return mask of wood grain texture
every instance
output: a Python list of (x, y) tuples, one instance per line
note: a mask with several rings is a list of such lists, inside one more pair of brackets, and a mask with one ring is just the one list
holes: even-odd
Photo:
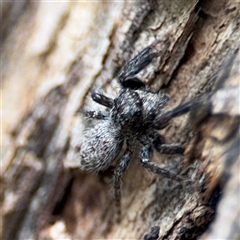
[[(39, 2), (19, 4), (16, 21), (12, 5), (3, 5), (6, 23), (1, 30), (5, 35), (1, 44), (2, 60), (2, 150), (3, 154), (1, 183), (3, 191), (1, 208), (3, 215), (3, 239), (143, 239), (153, 226), (160, 226), (159, 239), (194, 239), (204, 233), (200, 239), (219, 238), (237, 238), (240, 226), (235, 224), (240, 212), (236, 194), (239, 184), (238, 172), (239, 162), (239, 111), (237, 99), (239, 86), (239, 71), (239, 60), (236, 50), (239, 46), (240, 32), (240, 4), (234, 1), (183, 1), (95, 2)], [(172, 100), (166, 110), (198, 97), (205, 96), (199, 107), (191, 111), (190, 116), (184, 116), (174, 119), (168, 127), (161, 131), (168, 143), (182, 143), (188, 146), (185, 156), (166, 156), (155, 153), (153, 161), (174, 172), (183, 174), (196, 183), (192, 186), (183, 186), (179, 183), (150, 173), (141, 167), (136, 148), (136, 154), (123, 178), (122, 220), (118, 225), (114, 221), (114, 207), (112, 194), (111, 171), (98, 174), (84, 172), (79, 169), (76, 154), (77, 146), (81, 139), (85, 126), (83, 118), (79, 112), (83, 107), (89, 109), (103, 109), (92, 101), (89, 93), (93, 87), (110, 97), (116, 97), (120, 88), (116, 78), (122, 66), (145, 47), (167, 35), (171, 41), (169, 47), (159, 46), (164, 54), (138, 76), (153, 91), (165, 90)], [(230, 208), (232, 198), (235, 209)]]

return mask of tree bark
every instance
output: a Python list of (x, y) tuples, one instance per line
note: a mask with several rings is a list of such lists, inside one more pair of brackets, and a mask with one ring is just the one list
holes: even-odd
[[(182, 1), (95, 2), (33, 3), (27, 1), (17, 5), (2, 3), (2, 11), (5, 21), (1, 28), (2, 34), (1, 48), (2, 56), (2, 100), (3, 106), (2, 131), (2, 150), (3, 154), (1, 183), (3, 192), (1, 210), (3, 214), (3, 239), (141, 239), (157, 239), (156, 233), (150, 238), (151, 227), (160, 226), (159, 239), (212, 239), (217, 238), (230, 239), (238, 239), (240, 230), (239, 222), (240, 208), (238, 203), (239, 189), (239, 127), (240, 123), (239, 100), (239, 58), (240, 20), (240, 4), (234, 1)], [(84, 108), (94, 110), (105, 109), (92, 101), (90, 91), (95, 88), (113, 99), (118, 95), (120, 88), (117, 78), (119, 72), (126, 63), (141, 50), (157, 40), (168, 38), (169, 43), (157, 46), (163, 54), (139, 74), (139, 78), (154, 92), (165, 91), (170, 97), (171, 101), (165, 110), (169, 110), (183, 103), (199, 98), (197, 106), (186, 115), (173, 119), (167, 128), (160, 131), (168, 143), (181, 143), (187, 146), (184, 156), (168, 156), (155, 153), (152, 161), (173, 172), (183, 175), (195, 184), (183, 184), (146, 171), (140, 164), (137, 148), (134, 157), (122, 180), (122, 212), (120, 224), (114, 221), (115, 210), (112, 192), (112, 170), (101, 173), (87, 173), (80, 170), (77, 155), (78, 145), (81, 141), (86, 124), (80, 111)]]

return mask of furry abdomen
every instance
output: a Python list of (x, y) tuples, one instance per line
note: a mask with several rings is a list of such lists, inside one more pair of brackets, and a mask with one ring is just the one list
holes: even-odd
[(80, 147), (79, 157), (78, 158), (81, 169), (91, 171), (98, 171), (106, 169), (114, 160), (120, 151), (122, 147), (123, 143), (123, 139), (119, 131), (116, 129), (114, 127), (110, 121), (106, 120), (107, 121), (101, 121), (93, 128), (87, 129), (84, 135), (84, 138)]

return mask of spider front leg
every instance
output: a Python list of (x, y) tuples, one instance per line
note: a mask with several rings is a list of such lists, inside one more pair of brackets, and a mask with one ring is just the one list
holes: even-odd
[[(158, 57), (164, 52), (162, 51), (157, 49), (156, 46), (160, 43), (164, 43), (165, 45), (165, 51), (170, 44), (168, 36), (162, 39), (158, 40), (157, 40), (137, 54), (133, 59), (128, 62), (120, 73), (119, 77), (120, 82), (124, 88), (126, 83), (129, 79), (135, 79), (137, 78), (132, 78), (141, 71), (152, 62), (153, 59)], [(139, 87), (140, 87), (145, 84), (142, 83), (142, 85), (138, 83)]]
[(112, 108), (113, 106), (113, 99), (110, 98), (102, 94), (98, 93), (94, 91), (91, 94), (92, 99), (96, 102), (108, 108)]
[[(106, 96), (102, 94), (98, 93), (94, 91), (91, 94), (92, 99), (96, 102), (108, 108), (112, 108), (113, 106), (113, 99), (109, 98)], [(105, 111), (93, 111), (83, 110), (82, 112), (86, 117), (91, 118), (97, 119), (100, 120), (104, 120), (108, 118), (109, 116), (109, 112)]]
[(104, 120), (108, 118), (109, 116), (109, 112), (101, 111), (92, 111), (82, 110), (82, 112), (85, 116), (86, 117), (100, 120)]
[(113, 180), (114, 187), (114, 197), (116, 209), (116, 214), (117, 222), (120, 222), (121, 212), (121, 179), (122, 175), (128, 166), (132, 155), (132, 152), (129, 147), (129, 143), (127, 149), (122, 157), (119, 164), (116, 168), (114, 172), (114, 182)]

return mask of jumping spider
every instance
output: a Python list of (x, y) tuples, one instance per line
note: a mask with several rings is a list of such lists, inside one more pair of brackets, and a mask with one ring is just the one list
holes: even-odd
[(144, 83), (134, 76), (143, 69), (155, 58), (159, 57), (161, 52), (156, 50), (155, 48), (159, 41), (155, 41), (154, 43), (144, 49), (136, 56), (132, 60), (128, 62), (119, 75), (119, 79), (122, 89), (118, 97), (114, 99), (109, 98), (97, 92), (92, 92), (91, 96), (94, 101), (108, 108), (110, 111), (84, 111), (85, 116), (92, 118), (101, 120), (98, 124), (86, 131), (84, 136), (79, 155), (80, 166), (82, 170), (95, 171), (104, 170), (109, 167), (119, 153), (125, 140), (127, 147), (123, 156), (114, 171), (113, 181), (116, 206), (120, 216), (121, 180), (122, 175), (128, 166), (132, 156), (132, 146), (135, 140), (139, 141), (142, 145), (139, 156), (142, 166), (153, 172), (175, 180), (181, 181), (184, 179), (179, 176), (159, 167), (153, 163), (150, 162), (153, 154), (153, 148), (159, 152), (165, 154), (183, 154), (185, 149), (179, 144), (165, 144), (164, 138), (156, 132), (166, 127), (172, 118), (188, 112), (192, 104), (187, 103), (168, 112), (162, 113), (163, 108), (167, 105), (169, 98), (165, 93), (154, 93), (145, 88)]

